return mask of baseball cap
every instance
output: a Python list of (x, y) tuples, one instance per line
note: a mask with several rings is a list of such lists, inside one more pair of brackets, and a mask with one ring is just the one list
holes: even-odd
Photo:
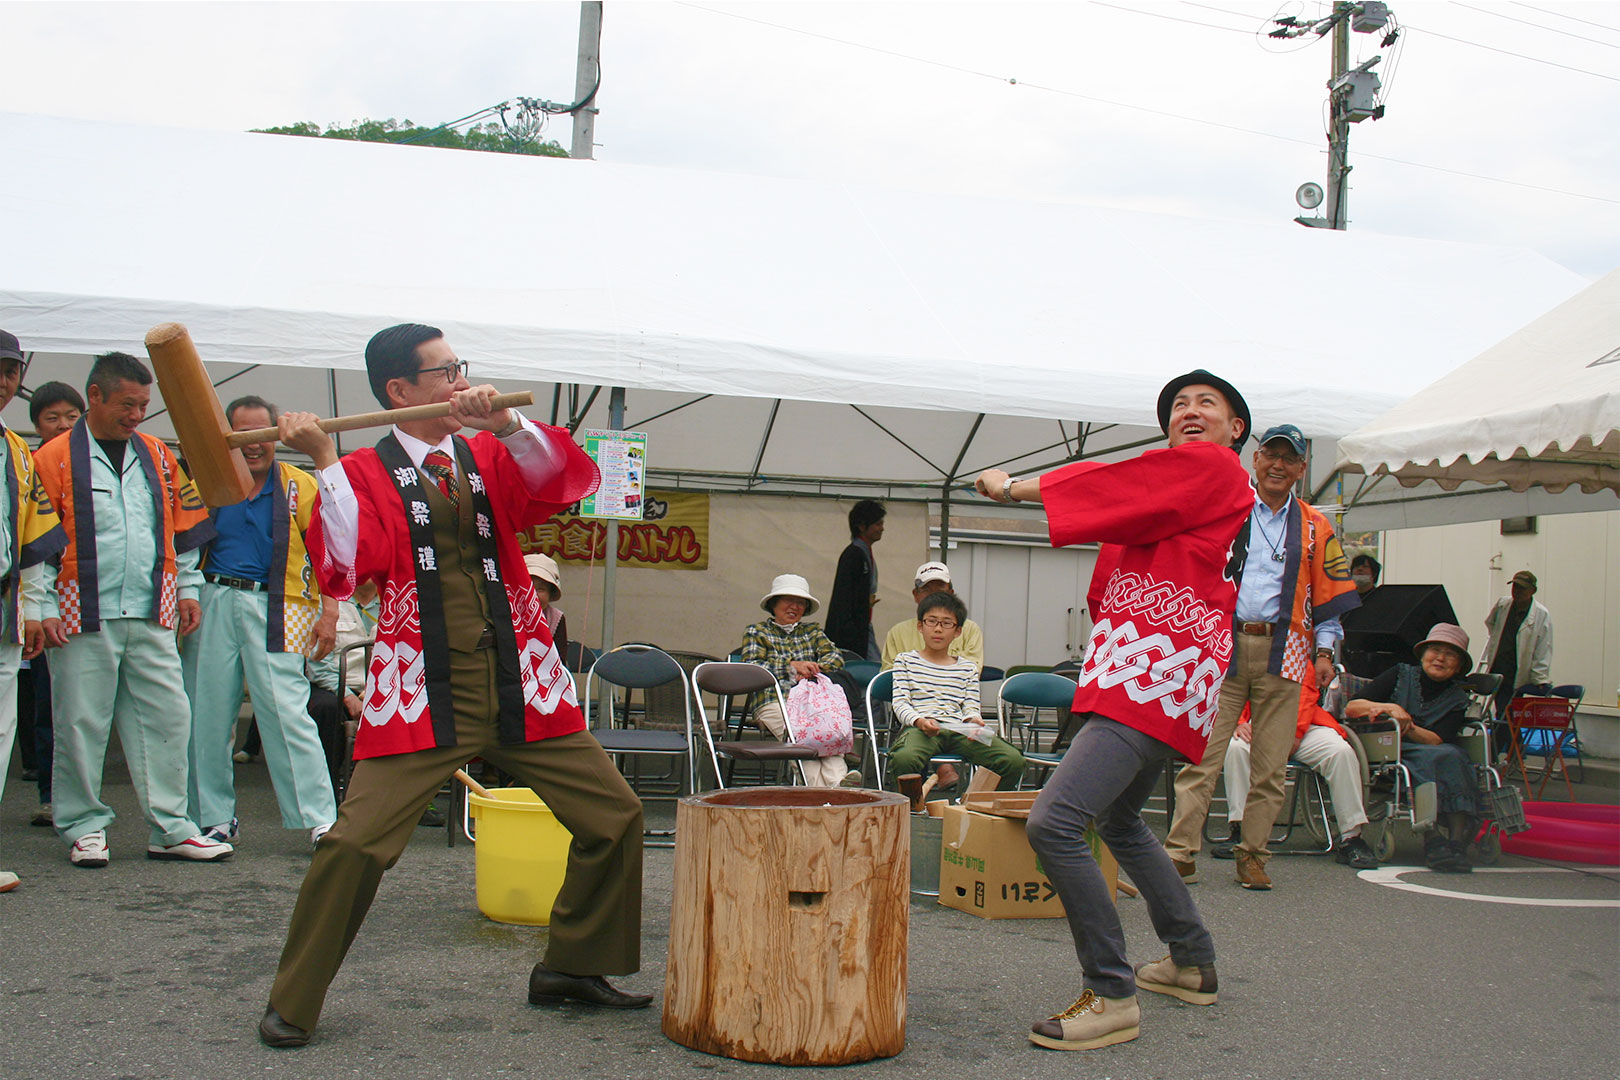
[(952, 580), (948, 567), (943, 562), (931, 561), (920, 565), (917, 569), (914, 582), (914, 589), (919, 589), (928, 582), (940, 581), (950, 585)]
[(18, 338), (14, 335), (0, 329), (0, 359), (12, 359), (20, 361), (24, 359)]
[(1307, 443), (1304, 436), (1297, 427), (1291, 424), (1279, 424), (1271, 427), (1264, 432), (1259, 441), (1259, 445), (1263, 447), (1275, 439), (1285, 439), (1296, 454), (1304, 457), (1307, 452)]
[(1521, 570), (1513, 575), (1511, 581), (1516, 584), (1532, 589), (1537, 588), (1537, 579), (1535, 574), (1528, 570)]

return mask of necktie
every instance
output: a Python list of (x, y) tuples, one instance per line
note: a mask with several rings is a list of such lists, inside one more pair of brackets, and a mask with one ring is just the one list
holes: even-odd
[(441, 491), (454, 509), (459, 510), (459, 494), (452, 462), (448, 454), (440, 450), (435, 450), (427, 454), (422, 464), (422, 468), (435, 478)]

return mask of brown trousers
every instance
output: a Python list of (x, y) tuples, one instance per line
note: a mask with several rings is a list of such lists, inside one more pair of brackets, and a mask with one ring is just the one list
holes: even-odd
[(480, 756), (534, 789), (572, 835), (565, 879), (553, 908), (544, 963), (553, 969), (577, 975), (625, 975), (639, 970), (642, 884), (642, 809), (640, 801), (596, 740), (587, 731), (517, 746), (497, 742), (494, 650), (451, 654), (458, 745), (358, 761), (335, 825), (320, 841), (301, 887), (269, 1002), (286, 1021), (306, 1030), (315, 1028), (329, 985), (359, 930), (383, 876), (404, 850), (428, 799), (457, 768)]
[(1283, 802), (1287, 761), (1292, 751), (1299, 714), (1300, 684), (1267, 672), (1273, 638), (1234, 633), (1234, 656), (1220, 693), (1218, 713), (1202, 762), (1183, 768), (1175, 780), (1176, 811), (1164, 846), (1174, 860), (1192, 861), (1200, 849), (1204, 823), (1233, 733), (1246, 703), (1251, 706), (1252, 737), (1251, 756), (1252, 781), (1242, 822), (1242, 839), (1238, 850), (1269, 860), (1268, 839)]

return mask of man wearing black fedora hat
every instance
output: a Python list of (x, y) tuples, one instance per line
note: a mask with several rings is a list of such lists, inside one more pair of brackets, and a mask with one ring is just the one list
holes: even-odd
[[(1016, 479), (996, 468), (980, 473), (975, 487), (997, 502), (1044, 503), (1053, 546), (1095, 542), (1102, 545), (1087, 601), (1094, 621), (1072, 708), (1084, 722), (1031, 812), (1027, 835), (1063, 903), (1083, 973), (1083, 992), (1071, 1007), (1033, 1025), (1030, 1041), (1050, 1049), (1083, 1050), (1135, 1039), (1139, 1032), (1138, 987), (1196, 1004), (1214, 1004), (1217, 992), (1213, 941), (1182, 878), (1139, 814), (1165, 765), (1175, 756), (1194, 763), (1203, 757), (1232, 650), (1232, 616), (1237, 587), (1228, 572), (1232, 546), (1252, 504), (1252, 491), (1236, 450), (1249, 434), (1249, 408), (1234, 386), (1199, 369), (1170, 380), (1158, 397), (1158, 416), (1170, 446), (1116, 463), (1075, 462), (1038, 478)], [(1169, 956), (1131, 969), (1113, 901), (1085, 837), (1093, 827), (1142, 894)]]

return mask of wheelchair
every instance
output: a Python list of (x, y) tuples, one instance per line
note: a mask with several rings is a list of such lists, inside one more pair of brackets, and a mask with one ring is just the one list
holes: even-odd
[[(1402, 757), (1399, 725), (1381, 716), (1362, 721), (1343, 720), (1344, 705), (1361, 695), (1372, 681), (1342, 672), (1334, 687), (1333, 704), (1323, 703), (1354, 736), (1367, 767), (1363, 796), (1370, 822), (1383, 824), (1372, 850), (1380, 862), (1388, 862), (1394, 855), (1396, 843), (1394, 825), (1405, 823), (1416, 833), (1431, 828), (1437, 819), (1437, 793), (1433, 782), (1416, 785)], [(1488, 866), (1498, 861), (1501, 852), (1500, 835), (1523, 828), (1523, 815), (1515, 789), (1505, 786), (1493, 762), (1490, 732), (1494, 714), (1494, 699), (1502, 676), (1477, 672), (1463, 678), (1468, 691), (1467, 720), (1459, 744), (1474, 767), (1484, 809), (1485, 827), (1475, 846), (1477, 862)]]

